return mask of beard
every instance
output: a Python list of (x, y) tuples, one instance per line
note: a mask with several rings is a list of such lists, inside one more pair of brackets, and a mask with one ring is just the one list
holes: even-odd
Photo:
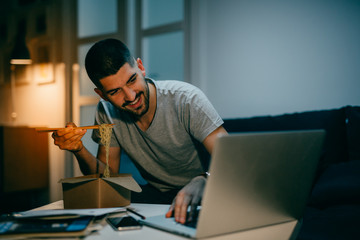
[(139, 102), (141, 98), (143, 95), (143, 102), (139, 108), (135, 109), (128, 108), (126, 107), (132, 103), (133, 102), (125, 102), (120, 108), (121, 111), (124, 111), (130, 114), (133, 118), (138, 119), (147, 113), (149, 109), (149, 88), (148, 83), (144, 78), (145, 86), (145, 91), (140, 91), (142, 92), (137, 93), (135, 99), (139, 99)]

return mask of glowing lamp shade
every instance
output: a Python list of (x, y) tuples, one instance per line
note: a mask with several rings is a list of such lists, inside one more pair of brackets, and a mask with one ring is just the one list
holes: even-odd
[(14, 65), (17, 65), (22, 64), (20, 65), (27, 64), (31, 64), (32, 62), (31, 58), (30, 57), (30, 53), (25, 43), (25, 39), (23, 39), (21, 43), (17, 40), (12, 52), (11, 56), (10, 63)]
[(31, 64), (32, 62), (30, 55), (29, 49), (27, 48), (25, 40), (26, 33), (25, 28), (25, 21), (21, 21), (18, 26), (18, 30), (17, 35), (15, 40), (15, 44), (11, 54), (10, 64), (18, 65), (20, 64), (22, 65), (27, 64)]

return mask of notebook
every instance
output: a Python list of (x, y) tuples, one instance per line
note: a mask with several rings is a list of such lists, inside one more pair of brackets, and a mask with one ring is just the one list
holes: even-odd
[(325, 131), (321, 130), (305, 130), (299, 131), (264, 132), (236, 134), (231, 134), (219, 137), (216, 141), (213, 152), (209, 171), (211, 175), (208, 178), (203, 197), (196, 228), (189, 227), (175, 222), (173, 218), (165, 218), (164, 215), (149, 217), (141, 222), (145, 225), (191, 238), (201, 238), (254, 229), (296, 220), (301, 218), (309, 196), (322, 148)]

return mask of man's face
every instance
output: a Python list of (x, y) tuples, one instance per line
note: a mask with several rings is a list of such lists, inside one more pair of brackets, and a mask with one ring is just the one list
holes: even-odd
[(122, 66), (116, 74), (106, 77), (100, 80), (100, 82), (103, 88), (101, 89), (96, 88), (95, 91), (104, 99), (112, 103), (113, 105), (122, 110), (130, 113), (139, 118), (145, 114), (148, 110), (149, 106), (149, 88), (145, 80), (145, 70), (142, 64), (138, 59), (137, 66), (131, 67), (127, 62)]

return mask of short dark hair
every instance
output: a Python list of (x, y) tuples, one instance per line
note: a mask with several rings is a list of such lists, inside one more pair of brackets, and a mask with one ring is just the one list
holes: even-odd
[(128, 63), (134, 67), (135, 61), (128, 48), (124, 43), (119, 40), (110, 38), (102, 40), (94, 44), (89, 50), (85, 58), (85, 67), (88, 75), (91, 80), (98, 88), (102, 88), (100, 80), (111, 75), (116, 74), (121, 67), (126, 63)]

